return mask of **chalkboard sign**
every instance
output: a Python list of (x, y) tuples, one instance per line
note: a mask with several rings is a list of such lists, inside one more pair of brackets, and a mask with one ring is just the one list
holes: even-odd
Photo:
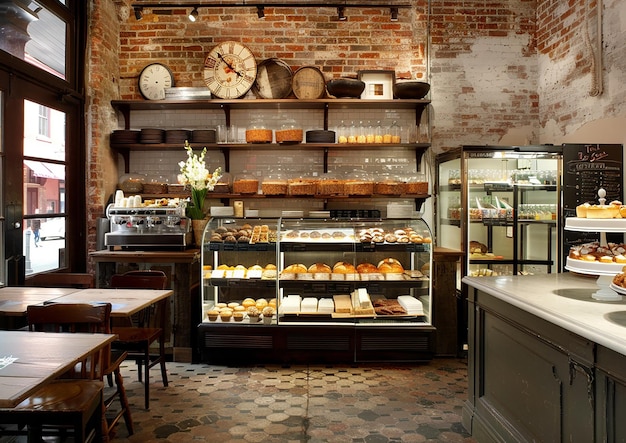
[[(586, 203), (598, 204), (598, 190), (602, 188), (606, 191), (606, 203), (616, 200), (623, 202), (623, 146), (619, 144), (565, 144), (563, 148), (563, 176), (562, 180), (563, 202), (563, 218), (576, 217), (576, 206)], [(563, 266), (565, 263), (571, 246), (594, 241), (599, 241), (600, 233), (564, 231), (563, 236)], [(618, 234), (616, 238), (607, 240), (621, 242), (623, 238), (623, 234)], [(564, 219), (561, 226), (565, 226)]]

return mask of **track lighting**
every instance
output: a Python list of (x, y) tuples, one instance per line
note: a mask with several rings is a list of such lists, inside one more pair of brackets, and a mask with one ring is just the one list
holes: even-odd
[(391, 18), (389, 19), (393, 22), (398, 21), (398, 8), (396, 7), (391, 7), (390, 10)]
[(134, 7), (134, 13), (136, 20), (141, 20), (143, 16), (143, 8), (141, 7), (136, 7), (138, 6)]
[(265, 19), (264, 6), (257, 6), (257, 15), (259, 19)]
[(338, 20), (341, 21), (346, 21), (345, 10), (345, 8), (343, 7), (339, 7), (337, 8)]
[(197, 20), (198, 16), (198, 8), (196, 5), (191, 12), (188, 17), (191, 22), (195, 22)]

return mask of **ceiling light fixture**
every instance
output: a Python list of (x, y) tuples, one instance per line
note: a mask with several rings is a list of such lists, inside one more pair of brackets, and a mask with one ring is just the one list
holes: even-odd
[(345, 8), (343, 7), (338, 7), (337, 10), (338, 20), (341, 21), (346, 21), (347, 19), (345, 15)]
[(393, 22), (399, 21), (398, 20), (398, 8), (396, 7), (391, 7), (390, 10), (391, 18), (389, 19)]
[(259, 19), (265, 19), (264, 6), (257, 6), (257, 15)]
[(196, 5), (191, 12), (188, 17), (191, 22), (195, 22), (197, 20), (198, 16), (198, 8)]
[(143, 16), (143, 8), (141, 7), (134, 7), (134, 13), (136, 20), (141, 20)]

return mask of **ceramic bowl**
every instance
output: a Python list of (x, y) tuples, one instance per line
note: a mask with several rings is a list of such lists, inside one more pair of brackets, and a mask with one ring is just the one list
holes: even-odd
[(329, 94), (337, 98), (359, 98), (365, 87), (365, 83), (357, 79), (343, 78), (329, 80), (326, 85)]
[(394, 96), (400, 99), (422, 99), (429, 92), (430, 88), (430, 84), (425, 82), (417, 81), (400, 81), (395, 83), (393, 88)]

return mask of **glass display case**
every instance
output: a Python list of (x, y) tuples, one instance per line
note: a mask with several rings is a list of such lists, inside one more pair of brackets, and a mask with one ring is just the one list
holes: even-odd
[(432, 234), (422, 219), (260, 219), (212, 218), (206, 227), (202, 252), (202, 322), (199, 326), (200, 352), (204, 360), (214, 360), (237, 349), (246, 349), (248, 358), (270, 360), (317, 360), (329, 357), (334, 361), (357, 360), (426, 360), (432, 358), (434, 328), (431, 323), (431, 294)]
[(462, 249), (467, 257), (463, 274), (476, 276), (530, 274), (558, 272), (560, 265), (559, 245), (562, 231), (560, 214), (561, 202), (561, 191), (560, 184), (562, 156), (561, 147), (555, 146), (464, 146), (461, 150), (439, 155), (437, 159), (436, 240), (438, 246)]

